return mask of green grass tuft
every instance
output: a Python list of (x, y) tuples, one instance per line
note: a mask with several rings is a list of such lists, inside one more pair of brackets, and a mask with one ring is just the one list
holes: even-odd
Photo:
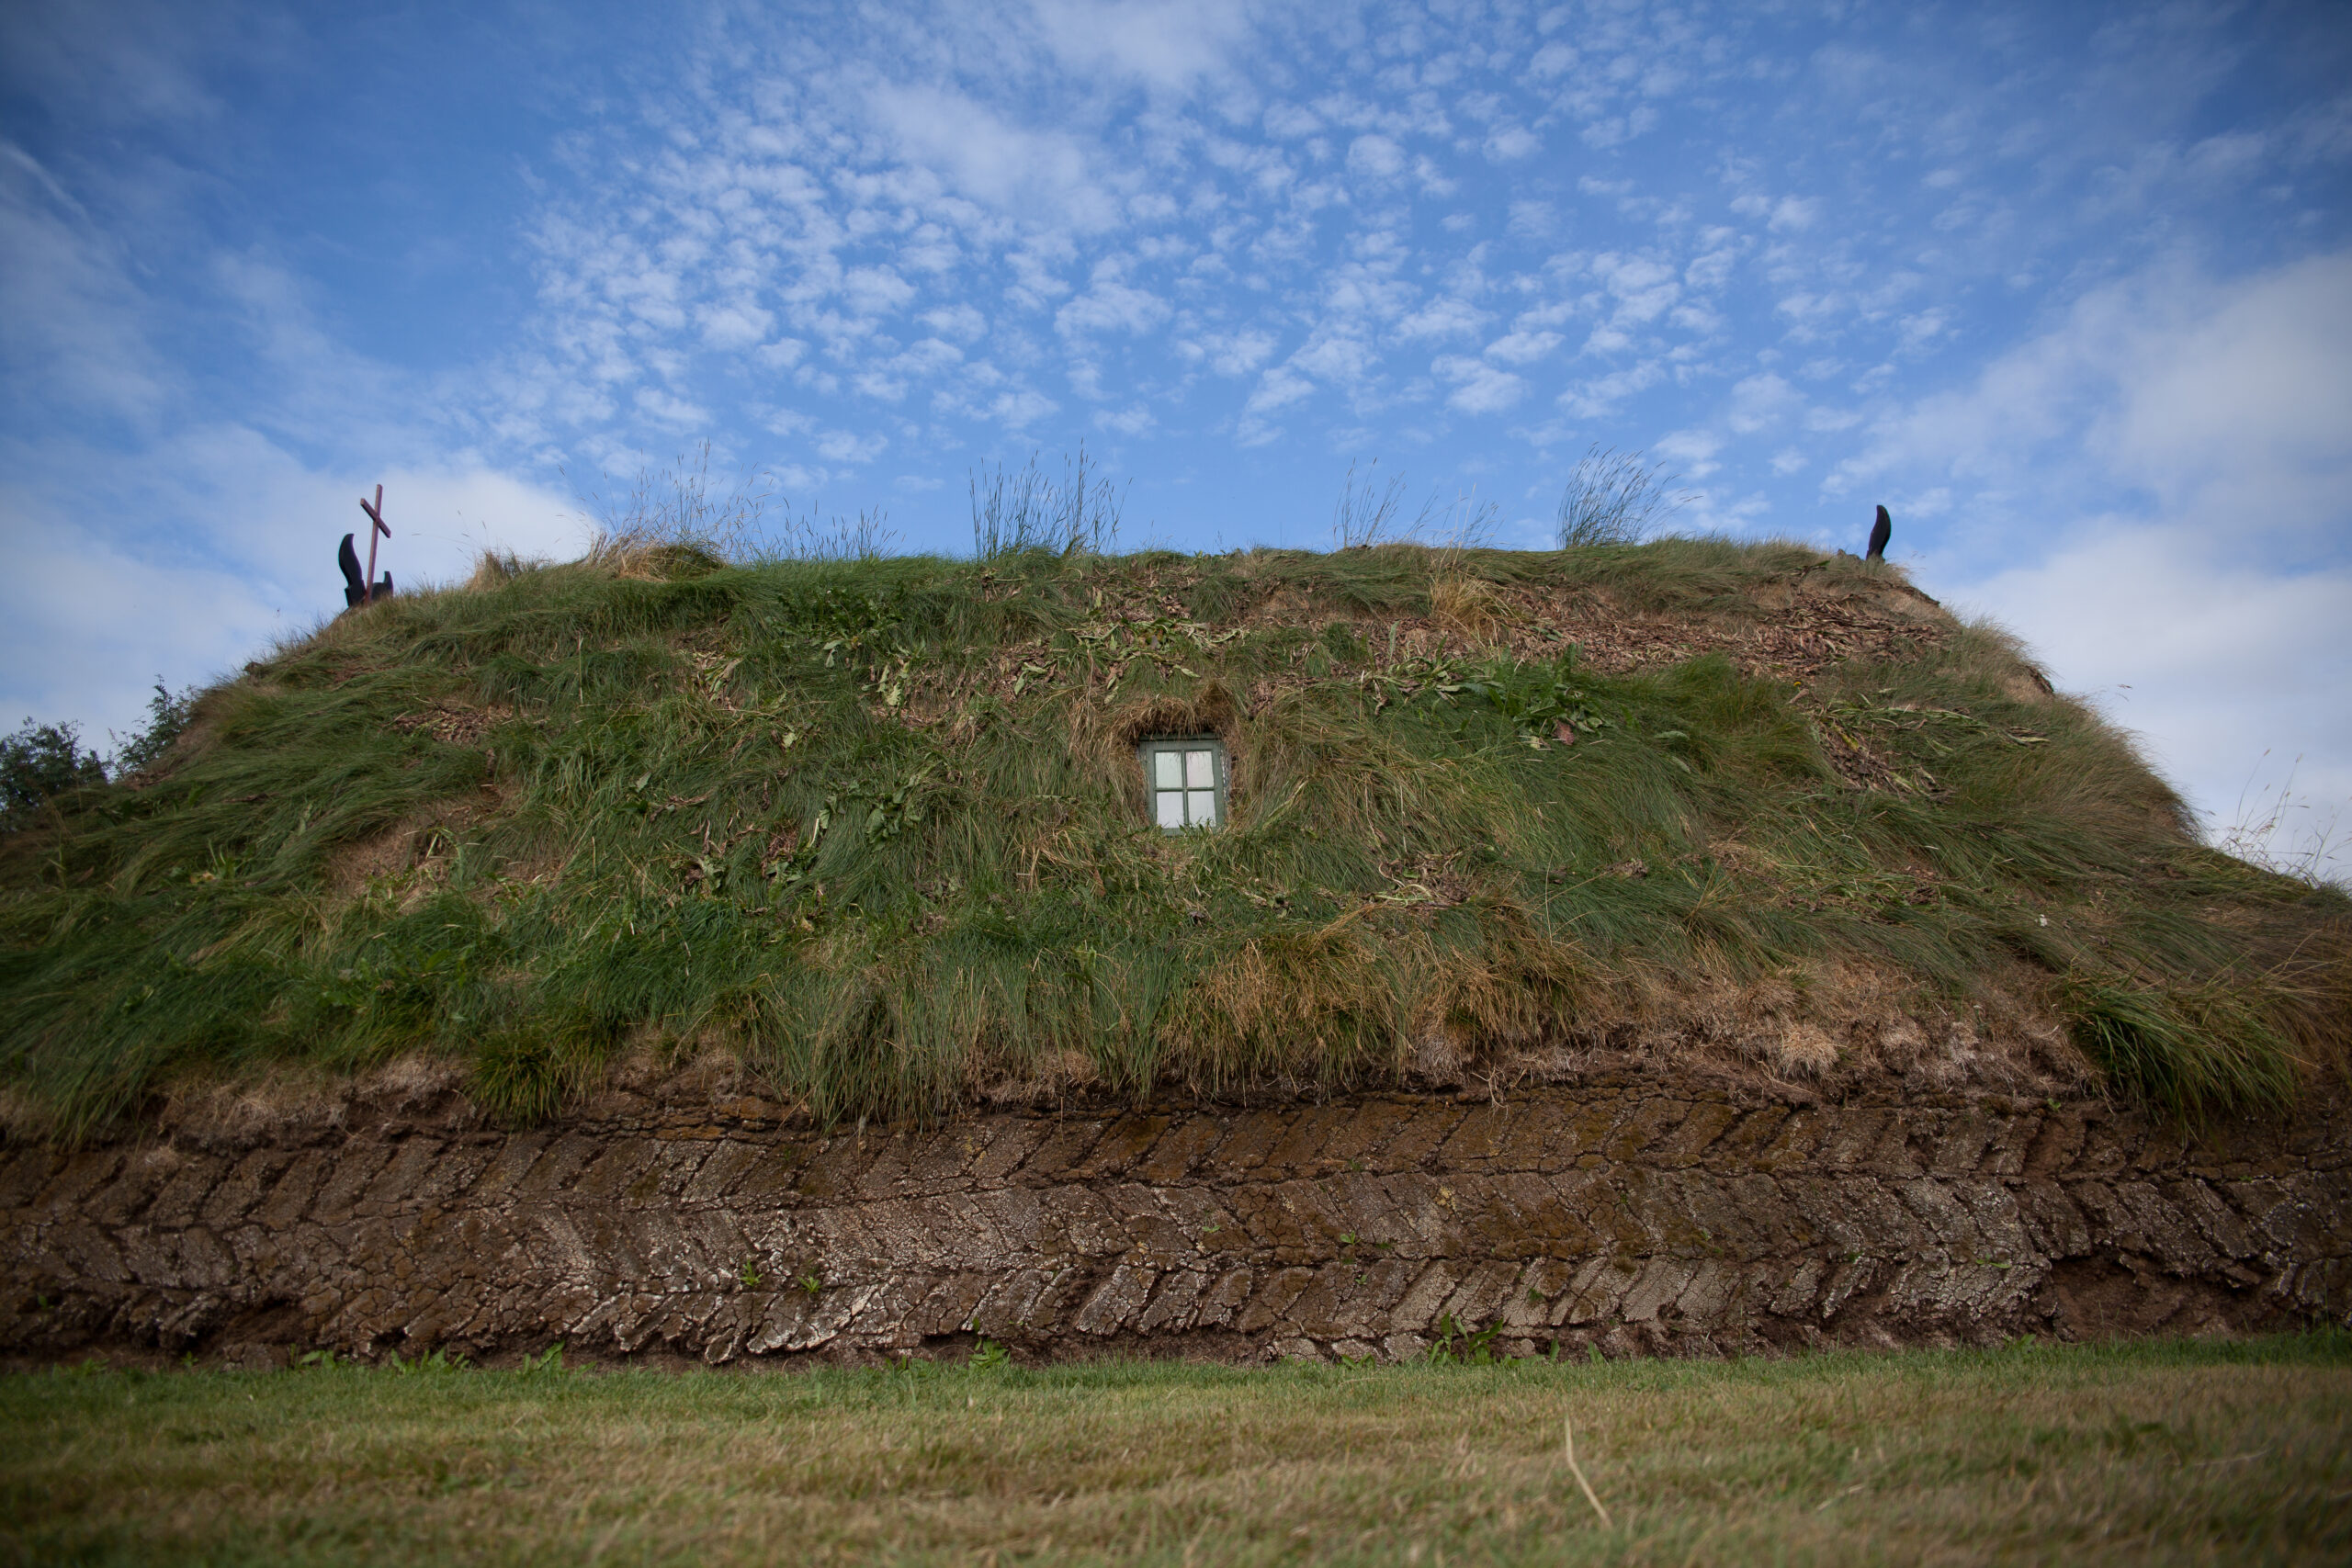
[[(1904, 592), (1884, 571), (1786, 545), (1673, 539), (1544, 554), (1383, 547), (1205, 557), (1009, 549), (980, 562), (917, 558), (728, 565), (705, 551), (620, 548), (564, 567), (500, 561), (466, 589), (411, 594), (333, 623), (201, 697), (185, 737), (138, 782), (74, 791), (40, 825), (0, 839), (0, 1071), (24, 1108), (70, 1136), (103, 1127), (183, 1075), (309, 1067), (354, 1072), (422, 1048), (461, 1062), (475, 1094), (503, 1116), (539, 1118), (598, 1078), (615, 1052), (729, 1052), (826, 1116), (935, 1116), (990, 1085), (1092, 1085), (1123, 1092), (1396, 1082), (1439, 1044), (1458, 1057), (1589, 1038), (1746, 989), (1790, 1018), (1863, 974), (1916, 1013), (2059, 1016), (2119, 1088), (2188, 1111), (2274, 1102), (2342, 1043), (2347, 901), (2201, 849), (2170, 793), (2095, 715), (2041, 694), (1999, 638), (1928, 615), (1916, 637), (1789, 671), (1747, 653), (1796, 595), (1848, 608)], [(1170, 840), (1147, 825), (1131, 744), (1140, 734), (1219, 731), (1233, 759), (1233, 825), (1216, 835)], [(1619, 657), (1605, 641), (1626, 626), (1685, 627), (1702, 647)]]

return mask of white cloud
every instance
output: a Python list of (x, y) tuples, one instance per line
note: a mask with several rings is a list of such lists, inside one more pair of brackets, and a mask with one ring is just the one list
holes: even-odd
[(1330, 331), (1317, 336), (1291, 356), (1290, 365), (1318, 379), (1345, 388), (1354, 388), (1371, 376), (1378, 363), (1379, 354), (1366, 340), (1347, 331)]
[[(458, 457), (445, 463), (395, 468), (383, 476), (386, 521), (396, 527), (399, 553), (413, 580), (453, 580), (468, 573), (480, 549), (493, 547), (532, 558), (560, 558), (586, 544), (586, 526), (576, 501), (566, 499), (546, 486)], [(359, 488), (355, 481), (346, 486), (356, 498)], [(355, 502), (349, 515), (358, 517)]]
[(1654, 360), (1578, 383), (1559, 395), (1555, 402), (1562, 412), (1575, 418), (1594, 419), (1611, 416), (1623, 402), (1663, 380), (1665, 372)]
[(1713, 432), (1694, 428), (1672, 432), (1653, 442), (1651, 449), (1660, 457), (1681, 465), (1687, 477), (1702, 479), (1720, 467), (1713, 459), (1723, 447), (1723, 439)]
[(1545, 357), (1564, 341), (1560, 333), (1546, 331), (1535, 332), (1517, 331), (1488, 344), (1482, 353), (1489, 359), (1514, 365), (1527, 365)]
[(1013, 389), (1001, 393), (991, 400), (989, 405), (989, 414), (1010, 430), (1020, 431), (1057, 412), (1058, 405), (1042, 394), (1028, 389)]
[(699, 312), (701, 337), (706, 345), (723, 352), (744, 349), (763, 342), (775, 321), (769, 311), (741, 301), (729, 305), (707, 309)]
[(1598, 118), (1587, 123), (1579, 134), (1580, 140), (1596, 151), (1605, 152), (1618, 147), (1655, 128), (1660, 119), (1657, 109), (1644, 105), (1624, 115), (1613, 115)]
[(1107, 332), (1147, 333), (1168, 318), (1170, 310), (1165, 301), (1150, 292), (1105, 279), (1094, 282), (1086, 292), (1068, 302), (1056, 314), (1057, 328), (1066, 336), (1075, 337)]
[(911, 344), (891, 360), (892, 368), (905, 374), (921, 377), (937, 376), (965, 362), (965, 354), (955, 345), (936, 337), (927, 337)]
[(1286, 365), (1273, 367), (1262, 376), (1245, 405), (1245, 412), (1255, 415), (1269, 413), (1303, 400), (1313, 394), (1314, 383)]
[[(80, 722), (85, 742), (103, 750), (108, 729), (128, 735), (136, 726), (156, 678), (175, 689), (228, 675), (272, 637), (300, 631), (311, 624), (239, 570), (161, 560), (124, 550), (74, 528), (32, 531), (26, 515), (10, 504), (0, 517), (12, 539), (12, 568), (0, 583), (0, 723), (12, 729), (21, 718)], [(319, 558), (322, 585), (333, 579), (333, 539)], [(325, 615), (326, 594), (320, 593), (312, 615)]]
[(1087, 144), (1062, 130), (1032, 130), (1012, 124), (965, 93), (936, 85), (882, 85), (869, 95), (876, 117), (909, 160), (937, 174), (952, 188), (989, 206), (1040, 225), (1091, 231), (1112, 227), (1120, 216), (1117, 195), (1098, 177)]
[(1558, 224), (1558, 213), (1552, 202), (1532, 198), (1518, 198), (1510, 202), (1507, 228), (1510, 234), (1521, 238), (1542, 239), (1553, 233)]
[(1606, 252), (1593, 257), (1589, 268), (1618, 301), (1615, 315), (1620, 322), (1641, 322), (1650, 321), (1667, 310), (1679, 297), (1680, 286), (1676, 269), (1657, 257)]
[[(2201, 809), (2224, 815), (2262, 753), (2304, 757), (2302, 784), (2341, 799), (2352, 794), (2352, 706), (2341, 699), (2352, 651), (2352, 253), (2337, 253), (2224, 284), (2177, 267), (2162, 267), (2086, 295), (2054, 328), (1989, 364), (1970, 387), (1925, 400), (1883, 423), (1869, 451), (1842, 468), (1844, 485), (1951, 491), (1951, 519), (1905, 542), (1972, 603), (1996, 615), (2042, 651), (2062, 685), (2113, 694), (2117, 713)], [(2119, 511), (2102, 496), (2143, 496), (2138, 511)], [(1995, 571), (1969, 566), (1990, 556), (2013, 562)]]
[(1554, 41), (1544, 45), (1535, 52), (1529, 64), (1530, 73), (1537, 79), (1554, 78), (1566, 73), (1578, 62), (1578, 52), (1565, 42)]
[(2162, 513), (2209, 513), (2215, 525), (2303, 548), (2324, 535), (2339, 550), (2352, 532), (2352, 251), (2312, 259), (2228, 286), (2175, 267), (2162, 267), (2085, 295), (2055, 328), (1990, 362), (1969, 387), (1926, 398), (1882, 420), (1868, 450), (1840, 467), (1842, 477), (1858, 480), (1899, 470), (1931, 471), (1976, 487), (2012, 491), (2038, 473), (2086, 449), (2103, 478), (2156, 494)]
[(1950, 317), (1947, 311), (1939, 308), (1933, 308), (1901, 318), (1898, 324), (1901, 344), (1905, 349), (1916, 350), (1932, 343), (1948, 333)]
[(1228, 52), (1247, 39), (1250, 29), (1246, 7), (1233, 0), (1031, 0), (1051, 51), (1068, 66), (1083, 73), (1114, 72), (1164, 89), (1181, 88), (1224, 71)]
[(1216, 373), (1228, 377), (1246, 376), (1261, 365), (1278, 345), (1278, 340), (1269, 333), (1256, 330), (1246, 330), (1227, 334), (1211, 334), (1197, 342), (1179, 345), (1193, 357), (1205, 357)]
[(1779, 423), (1803, 406), (1804, 398), (1781, 376), (1769, 372), (1747, 378), (1733, 386), (1726, 423), (1734, 432), (1744, 434), (1753, 434)]
[(1525, 128), (1513, 126), (1497, 130), (1487, 138), (1484, 145), (1485, 154), (1492, 161), (1499, 163), (1513, 162), (1527, 157), (1540, 150), (1542, 140)]
[(1377, 180), (1392, 179), (1406, 167), (1406, 158), (1402, 149), (1389, 137), (1377, 134), (1367, 134), (1355, 138), (1349, 147), (1348, 164), (1351, 172)]
[(119, 248), (36, 160), (13, 143), (0, 143), (0, 347), (12, 376), (40, 385), (45, 400), (66, 402), (102, 415), (142, 421), (152, 417), (166, 397), (170, 372), (142, 329), (142, 292)]
[[(536, 484), (464, 459), (360, 472), (314, 470), (254, 430), (220, 426), (189, 430), (139, 459), (110, 461), (93, 494), (89, 453), (6, 451), (11, 481), (0, 489), (0, 534), (11, 539), (15, 564), (0, 581), (0, 716), (82, 719), (90, 740), (136, 724), (158, 673), (174, 688), (230, 674), (275, 637), (298, 635), (344, 607), (334, 553), (340, 535), (368, 528), (356, 500), (381, 482), (391, 539), (380, 543), (379, 565), (402, 590), (464, 578), (481, 547), (494, 547), (531, 557), (574, 555), (586, 540), (579, 506)], [(177, 525), (158, 536), (133, 531), (133, 524)]]
[(2092, 440), (2112, 466), (2148, 475), (2175, 503), (2254, 511), (2242, 525), (2259, 533), (2330, 531), (2336, 550), (2352, 543), (2352, 251), (2315, 257), (2232, 289), (2176, 285), (2170, 299), (2154, 301), (2140, 331), (2124, 322), (2107, 370), (2124, 395), (2122, 405), (2095, 422)]
[(1693, 259), (1684, 269), (1684, 279), (1693, 289), (1709, 290), (1721, 289), (1728, 281), (1737, 255), (1728, 248), (1711, 251)]
[(1398, 321), (1395, 330), (1398, 337), (1405, 341), (1440, 340), (1476, 333), (1488, 314), (1466, 300), (1453, 296), (1441, 296)]
[(700, 405), (687, 400), (660, 387), (639, 387), (635, 395), (634, 404), (645, 417), (675, 432), (690, 433), (707, 429), (711, 422), (710, 411)]
[(1436, 374), (1457, 384), (1447, 399), (1448, 405), (1464, 412), (1478, 414), (1499, 412), (1516, 404), (1524, 394), (1527, 386), (1522, 378), (1479, 360), (1458, 355), (1439, 357), (1430, 367)]
[(1154, 427), (1155, 421), (1148, 409), (1140, 403), (1120, 411), (1100, 410), (1094, 416), (1098, 427), (1131, 436), (1141, 435)]
[(966, 302), (935, 307), (922, 313), (918, 319), (942, 336), (968, 345), (985, 335), (988, 323), (981, 312)]
[(1306, 107), (1292, 104), (1278, 102), (1267, 107), (1261, 122), (1269, 134), (1285, 140), (1295, 140), (1311, 135), (1323, 129), (1324, 122)]
[(863, 465), (871, 462), (888, 446), (888, 437), (877, 432), (860, 434), (849, 431), (837, 430), (825, 433), (813, 443), (819, 455), (830, 462), (847, 465)]
[(801, 340), (786, 337), (762, 345), (753, 351), (753, 357), (763, 365), (779, 370), (789, 369), (797, 364), (807, 351), (807, 344)]
[(2140, 735), (2151, 759), (2210, 819), (2227, 828), (2240, 791), (2265, 757), (2302, 759), (2298, 785), (2324, 804), (2352, 804), (2352, 705), (2346, 702), (2346, 671), (2352, 671), (2352, 570), (2338, 567), (2283, 575), (2247, 561), (2204, 520), (2152, 525), (2110, 519), (2084, 521), (2069, 531), (2067, 544), (2035, 563), (1971, 582), (1960, 597), (2022, 634), (2065, 689), (2093, 694), (2118, 722)]

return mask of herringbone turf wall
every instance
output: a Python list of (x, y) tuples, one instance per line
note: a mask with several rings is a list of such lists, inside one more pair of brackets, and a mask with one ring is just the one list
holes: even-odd
[(722, 1362), (742, 1357), (954, 1351), (985, 1336), (1042, 1356), (1117, 1348), (1223, 1357), (1416, 1355), (1445, 1325), (1496, 1328), (1495, 1351), (1718, 1353), (1838, 1343), (1985, 1342), (2020, 1332), (2239, 1329), (2352, 1319), (2352, 1118), (2340, 1093), (2315, 1092), (2291, 1115), (2185, 1130), (2102, 1104), (1974, 1098), (1807, 1105), (1624, 1076), (1478, 1101), (1386, 1094), (1312, 1106), (972, 1116), (929, 1129), (817, 1131), (755, 1100), (680, 1102), (615, 1093), (562, 1123), (520, 1133), (470, 1125), (453, 1109), (350, 1107), (248, 1143), (192, 1134), (69, 1153), (20, 1145), (0, 1149), (0, 1350), (24, 1360), (110, 1344), (265, 1361), (310, 1347), (365, 1355), (449, 1344), (483, 1355), (564, 1340), (575, 1354), (672, 1353)]

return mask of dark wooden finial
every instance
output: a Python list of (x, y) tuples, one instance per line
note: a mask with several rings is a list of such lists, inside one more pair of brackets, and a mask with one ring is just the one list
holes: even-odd
[(356, 607), (367, 600), (367, 581), (362, 572), (354, 546), (354, 535), (347, 533), (343, 536), (338, 551), (338, 564), (345, 582), (346, 607)]

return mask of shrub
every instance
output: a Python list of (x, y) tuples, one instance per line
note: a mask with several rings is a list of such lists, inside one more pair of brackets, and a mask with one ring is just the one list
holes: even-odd
[(75, 725), (35, 725), (28, 716), (22, 728), (0, 740), (0, 826), (10, 831), (28, 826), (41, 807), (53, 798), (75, 789), (103, 784), (107, 775), (104, 762), (96, 752), (83, 750)]
[(191, 685), (175, 696), (158, 675), (148, 706), (148, 719), (123, 741), (111, 761), (110, 773), (118, 780), (142, 773), (162, 759), (190, 721), (197, 694)]

